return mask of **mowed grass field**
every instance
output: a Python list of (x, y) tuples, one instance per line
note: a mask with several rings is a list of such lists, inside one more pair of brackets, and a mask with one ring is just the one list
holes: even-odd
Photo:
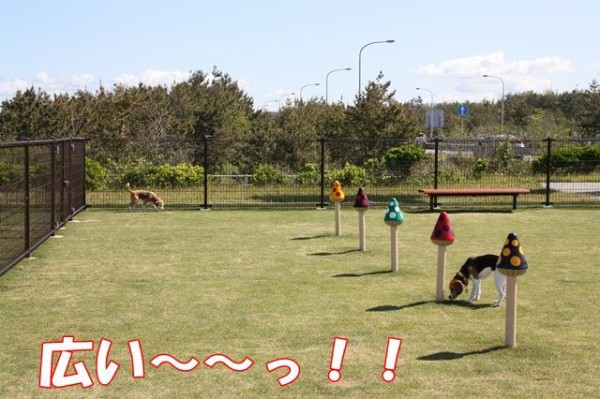
[[(342, 236), (334, 236), (334, 210), (237, 210), (140, 212), (90, 210), (77, 215), (76, 219), (0, 279), (0, 398), (553, 398), (600, 398), (600, 269), (600, 213), (596, 211), (545, 209), (525, 210), (512, 213), (449, 213), (458, 240), (448, 248), (446, 284), (468, 256), (489, 253), (499, 254), (508, 233), (517, 232), (529, 264), (529, 271), (518, 279), (517, 348), (504, 348), (505, 306), (492, 308), (497, 295), (491, 278), (483, 282), (482, 301), (472, 306), (461, 301), (435, 303), (437, 248), (429, 238), (438, 217), (436, 213), (405, 213), (405, 222), (399, 229), (399, 273), (390, 273), (390, 228), (383, 223), (385, 208), (371, 209), (366, 213), (366, 252), (358, 251), (358, 215), (352, 208), (342, 209)], [(60, 342), (64, 336), (94, 343), (94, 351), (73, 352), (68, 371), (74, 374), (73, 363), (82, 360), (91, 374), (93, 387), (39, 388), (42, 342)], [(113, 342), (108, 358), (121, 365), (112, 383), (101, 385), (96, 374), (96, 352), (102, 339)], [(388, 337), (403, 338), (393, 383), (381, 380)], [(348, 339), (339, 383), (327, 380), (335, 336)], [(266, 364), (280, 358), (292, 359), (301, 367), (298, 379), (282, 387), (277, 380), (287, 374), (285, 367), (268, 373)], [(209, 368), (203, 361), (213, 354), (224, 354), (238, 363), (248, 356), (255, 364), (245, 372), (234, 372), (221, 363)], [(163, 353), (185, 362), (195, 357), (199, 365), (184, 373), (166, 364), (155, 368), (149, 361)], [(144, 361), (144, 378), (133, 378), (128, 341), (140, 340)]]

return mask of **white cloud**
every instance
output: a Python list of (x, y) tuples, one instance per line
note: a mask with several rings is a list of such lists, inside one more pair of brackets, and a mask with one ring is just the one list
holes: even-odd
[[(5, 81), (0, 80), (0, 100), (13, 97), (17, 91), (24, 91), (31, 87), (41, 90), (49, 94), (67, 93), (72, 94), (79, 90), (95, 91), (101, 84), (110, 89), (113, 83), (128, 86), (136, 86), (141, 83), (151, 86), (163, 85), (168, 86), (185, 81), (190, 78), (190, 72), (185, 72), (176, 70), (172, 71), (165, 71), (153, 69), (147, 69), (138, 74), (124, 73), (109, 79), (105, 81), (90, 74), (86, 74), (54, 77), (45, 71), (38, 72), (32, 79), (28, 80), (17, 78)], [(247, 91), (250, 87), (249, 81), (241, 79), (236, 82), (241, 90)], [(207, 79), (215, 79), (212, 75), (208, 74)]]
[(20, 79), (13, 79), (13, 80), (2, 82), (0, 82), (0, 99), (12, 97), (16, 92), (20, 90), (22, 91), (26, 90), (30, 86), (27, 81)]
[(94, 83), (94, 76), (89, 74), (54, 77), (47, 72), (41, 71), (36, 74), (34, 78), (28, 81), (23, 79), (17, 78), (8, 81), (0, 82), (0, 98), (10, 98), (18, 91), (23, 91), (33, 87), (41, 90), (49, 94), (69, 93), (73, 93), (79, 90), (84, 90), (90, 85)]
[(178, 83), (186, 80), (190, 76), (189, 72), (175, 71), (164, 71), (152, 69), (147, 69), (139, 75), (127, 74), (122, 74), (113, 78), (113, 81), (118, 84), (122, 84), (128, 86), (134, 86), (140, 83), (143, 83), (151, 86), (164, 85), (170, 86), (174, 83)]
[(556, 56), (527, 60), (507, 61), (503, 50), (486, 55), (468, 57), (428, 64), (415, 71), (418, 77), (441, 78), (455, 80), (451, 85), (448, 96), (443, 98), (447, 101), (462, 97), (477, 101), (486, 98), (498, 98), (498, 81), (494, 82), (491, 78), (483, 80), (483, 74), (498, 76), (504, 81), (506, 93), (510, 92), (535, 91), (542, 92), (552, 88), (552, 76), (559, 73), (570, 73), (574, 71), (571, 62)]

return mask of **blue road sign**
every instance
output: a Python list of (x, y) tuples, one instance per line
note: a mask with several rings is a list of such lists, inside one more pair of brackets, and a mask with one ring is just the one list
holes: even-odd
[(457, 112), (459, 116), (463, 117), (467, 115), (469, 111), (469, 109), (466, 105), (462, 104), (457, 107)]

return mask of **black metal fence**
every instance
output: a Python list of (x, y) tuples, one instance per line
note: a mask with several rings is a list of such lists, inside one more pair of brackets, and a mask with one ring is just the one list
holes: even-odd
[[(328, 205), (328, 196), (333, 180), (340, 180), (346, 195), (345, 206), (350, 206), (359, 187), (364, 186), (372, 206), (385, 206), (391, 197), (396, 197), (403, 207), (429, 207), (429, 199), (417, 191), (422, 188), (505, 188), (522, 187), (530, 189), (531, 194), (519, 197), (519, 207), (550, 205), (559, 206), (600, 206), (600, 144), (595, 140), (557, 140), (549, 139), (522, 141), (511, 138), (494, 138), (456, 140), (444, 139), (421, 144), (418, 160), (410, 154), (393, 157), (392, 149), (416, 143), (397, 140), (371, 140), (323, 139), (308, 144), (300, 151), (302, 158), (292, 160), (284, 165), (270, 165), (266, 174), (263, 166), (257, 166), (255, 174), (238, 173), (235, 159), (217, 159), (216, 154), (224, 154), (218, 140), (205, 140), (204, 170), (208, 172), (200, 186), (183, 189), (148, 187), (165, 200), (166, 208), (175, 207), (210, 208), (215, 207), (323, 207)], [(510, 208), (513, 199), (509, 197), (451, 197), (437, 201), (443, 207), (478, 207), (497, 206)], [(128, 194), (120, 188), (115, 190), (88, 191), (88, 205), (96, 207), (126, 207), (129, 201)], [(290, 147), (290, 154), (300, 152)]]
[(86, 201), (85, 190), (85, 139), (70, 139), (0, 143), (0, 276), (8, 270), (54, 233), (77, 213), (85, 208)]

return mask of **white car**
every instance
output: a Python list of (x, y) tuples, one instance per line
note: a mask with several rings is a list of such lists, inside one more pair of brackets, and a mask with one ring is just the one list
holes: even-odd
[(480, 144), (486, 147), (493, 145), (495, 147), (504, 142), (509, 141), (515, 157), (522, 158), (525, 154), (525, 145), (523, 141), (517, 137), (512, 135), (508, 135), (502, 134), (498, 135), (481, 137), (479, 138)]
[(427, 141), (427, 138), (425, 134), (423, 133), (419, 133), (416, 137), (414, 141), (415, 141), (415, 144), (419, 145), (423, 147), (424, 147)]

